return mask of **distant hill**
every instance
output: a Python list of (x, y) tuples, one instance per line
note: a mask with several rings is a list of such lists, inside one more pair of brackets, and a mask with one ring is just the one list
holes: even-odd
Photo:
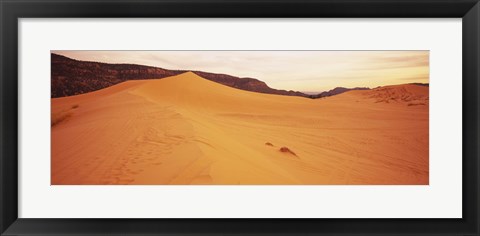
[(429, 83), (409, 83), (413, 85), (424, 86), (429, 87)]
[(206, 72), (198, 71), (192, 71), (201, 77), (205, 78), (212, 81), (228, 86), (248, 91), (258, 92), (262, 93), (293, 96), (309, 97), (309, 95), (301, 92), (290, 90), (289, 91), (285, 90), (280, 90), (271, 88), (264, 82), (257, 79), (251, 78), (241, 78), (229, 75), (223, 74), (218, 74)]
[[(185, 70), (171, 70), (155, 67), (132, 64), (114, 64), (76, 60), (60, 55), (51, 53), (51, 96), (52, 98), (76, 95), (90, 92), (105, 88), (128, 80), (155, 79), (159, 79), (180, 74), (188, 71)], [(202, 77), (209, 80), (228, 86), (248, 91), (272, 94), (294, 96), (311, 97), (308, 95), (300, 92), (274, 89), (269, 87), (265, 82), (251, 78), (242, 78), (224, 74), (219, 74), (200, 71), (192, 71)]]
[(368, 90), (371, 88), (363, 87), (347, 88), (341, 87), (337, 87), (331, 90), (320, 93), (317, 95), (310, 95), (311, 98), (319, 98), (332, 96), (340, 94), (346, 92), (354, 90)]

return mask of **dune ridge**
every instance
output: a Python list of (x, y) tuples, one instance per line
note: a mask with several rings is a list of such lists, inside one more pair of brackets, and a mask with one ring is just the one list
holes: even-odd
[(335, 96), (316, 100), (300, 97), (257, 93), (236, 89), (207, 80), (191, 72), (156, 80), (138, 80), (124, 82), (98, 91), (74, 96), (52, 99), (52, 116), (77, 105), (67, 120), (52, 126), (52, 184), (281, 184), (428, 184), (428, 87), (415, 85), (398, 85), (368, 90), (349, 91)]

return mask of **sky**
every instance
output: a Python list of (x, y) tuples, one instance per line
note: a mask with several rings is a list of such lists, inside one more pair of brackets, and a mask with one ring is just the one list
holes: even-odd
[(429, 51), (51, 51), (77, 60), (93, 61), (109, 63), (125, 63), (138, 64), (159, 67), (166, 69), (193, 70), (227, 74), (234, 76), (255, 78), (265, 82), (272, 88), (299, 91), (310, 93), (315, 93), (329, 90), (338, 87), (373, 87), (389, 85), (412, 83), (429, 83)]

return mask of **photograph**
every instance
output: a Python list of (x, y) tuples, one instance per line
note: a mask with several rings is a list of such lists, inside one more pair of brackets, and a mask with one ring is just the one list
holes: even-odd
[(143, 235), (358, 236), (362, 235), (409, 236), (480, 236), (480, 164), (480, 0), (376, 0), (372, 1), (330, 0), (206, 1), (124, 0), (120, 1), (58, 0), (15, 1), (0, 0), (1, 55), (0, 64), (0, 150), (0, 235)]
[(169, 51), (85, 50), (51, 50), (51, 59), (51, 137), (50, 185), (429, 185), (429, 50), (419, 50), (324, 51), (318, 50), (217, 50), (213, 51), (173, 50)]

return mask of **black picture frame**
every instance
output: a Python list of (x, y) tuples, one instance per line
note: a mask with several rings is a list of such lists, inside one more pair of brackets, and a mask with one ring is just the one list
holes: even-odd
[[(385, 235), (479, 235), (479, 147), (479, 83), (480, 5), (477, 0), (293, 0), (166, 0), (145, 0), (141, 1), (129, 0), (112, 1), (74, 0), (67, 1), (49, 0), (0, 0), (1, 25), (0, 30), (1, 41), (0, 118), (0, 161), (1, 180), (0, 189), (0, 235), (118, 235), (185, 235), (195, 234), (212, 235), (225, 234), (254, 235), (368, 235), (374, 234)], [(463, 114), (463, 177), (463, 218), (459, 219), (32, 219), (18, 218), (18, 94), (18, 18), (72, 18), (80, 17), (105, 18), (142, 17), (304, 17), (312, 18), (321, 17), (351, 18), (356, 17), (370, 17), (403, 18), (408, 17), (431, 18), (462, 18), (463, 69)], [(42, 204), (42, 199), (38, 199), (38, 204)]]

